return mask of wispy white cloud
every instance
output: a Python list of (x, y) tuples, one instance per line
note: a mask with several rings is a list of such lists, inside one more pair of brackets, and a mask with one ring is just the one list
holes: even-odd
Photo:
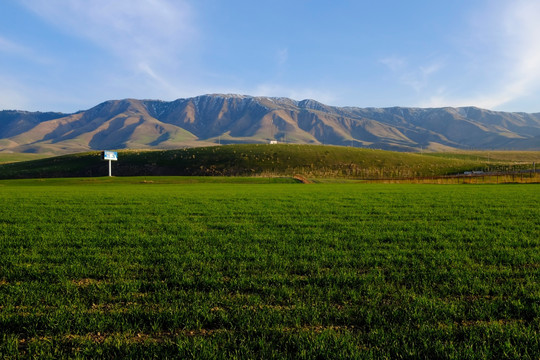
[(0, 52), (1, 52), (18, 55), (26, 55), (30, 53), (32, 51), (26, 47), (22, 45), (16, 43), (4, 37), (0, 36)]
[(388, 67), (396, 77), (397, 81), (411, 88), (418, 93), (425, 89), (430, 84), (430, 78), (438, 72), (444, 67), (443, 61), (437, 60), (420, 64), (412, 64), (403, 57), (392, 56), (379, 60), (380, 63)]
[(531, 93), (540, 89), (540, 43), (537, 39), (540, 39), (540, 3), (535, 0), (517, 0), (507, 4), (500, 11), (500, 22), (496, 22), (500, 35), (498, 42), (501, 51), (500, 58), (505, 60), (505, 67), (506, 73), (502, 74), (506, 84), (498, 91), (492, 95), (493, 106), (499, 106)]
[[(540, 89), (540, 27), (540, 2), (533, 0), (516, 0), (511, 2), (503, 1), (496, 1), (486, 2), (486, 7), (477, 10), (472, 18), (471, 25), (467, 33), (463, 35), (463, 41), (466, 45), (471, 74), (476, 77), (476, 83), (468, 83), (469, 89), (457, 95), (455, 89), (445, 88), (429, 95), (420, 105), (441, 106), (445, 105), (460, 106), (473, 105), (486, 108), (505, 108), (513, 103), (519, 103), (522, 107), (524, 99), (538, 93)], [(458, 74), (459, 69), (455, 71), (455, 76), (466, 76), (464, 71)]]
[[(84, 109), (85, 101), (78, 97), (67, 92), (62, 89), (51, 87), (46, 84), (26, 83), (25, 80), (18, 77), (4, 74), (0, 74), (0, 109), (35, 111), (67, 111), (56, 107), (57, 105), (70, 107), (72, 111)], [(72, 109), (73, 106), (80, 106), (76, 109)]]
[(407, 64), (407, 62), (404, 58), (395, 56), (390, 56), (379, 60), (379, 62), (386, 66), (391, 70), (395, 72), (395, 71), (399, 71), (403, 69)]
[(431, 76), (435, 75), (438, 71), (442, 69), (443, 65), (441, 62), (435, 62), (421, 65), (414, 69), (408, 71), (401, 75), (401, 81), (412, 88), (417, 92), (421, 92), (429, 86)]
[(23, 0), (23, 3), (37, 14), (71, 34), (88, 38), (96, 43), (122, 55), (128, 54), (143, 58), (154, 57), (158, 58), (164, 53), (169, 53), (180, 48), (187, 43), (195, 31), (192, 25), (190, 8), (185, 1), (149, 0), (94, 0), (90, 1), (82, 0)]
[[(465, 106), (472, 105), (493, 109), (506, 109), (518, 106), (527, 106), (524, 99), (533, 97), (540, 92), (540, 25), (540, 3), (536, 0), (515, 0), (510, 2), (502, 0), (492, 0), (484, 2), (469, 13), (468, 28), (457, 30), (451, 35), (453, 42), (449, 47), (438, 49), (438, 58), (431, 61), (427, 59), (411, 61), (419, 56), (408, 54), (383, 58), (379, 62), (388, 68), (395, 82), (414, 90), (416, 95), (410, 97), (418, 99), (414, 106)], [(540, 110), (536, 104), (536, 111)]]
[(0, 36), (0, 53), (2, 53), (19, 58), (20, 59), (24, 59), (35, 63), (46, 64), (51, 62), (51, 59), (41, 53), (39, 53), (33, 48), (19, 43), (11, 40), (5, 37)]
[[(177, 70), (189, 46), (197, 35), (193, 19), (193, 12), (187, 1), (183, 0), (70, 0), (22, 0), (23, 4), (44, 19), (70, 35), (91, 41), (94, 45), (104, 49), (117, 58), (118, 62), (135, 74), (142, 70), (147, 76), (147, 81), (156, 81), (163, 85), (172, 79), (171, 73)], [(175, 88), (169, 84), (163, 88), (171, 90)], [(156, 69), (161, 69), (159, 75)]]
[(27, 109), (29, 103), (29, 99), (24, 95), (24, 93), (16, 89), (11, 86), (5, 88), (2, 83), (2, 79), (0, 79), (0, 110), (4, 109), (15, 110), (23, 109)]
[(179, 89), (160, 75), (159, 75), (155, 69), (153, 69), (151, 65), (147, 63), (141, 62), (139, 65), (139, 70), (145, 75), (154, 81), (155, 84), (162, 89), (171, 94), (176, 94), (180, 93), (180, 89)]
[(278, 66), (282, 66), (286, 64), (288, 60), (289, 54), (288, 50), (289, 49), (285, 48), (277, 51), (276, 56), (276, 58)]

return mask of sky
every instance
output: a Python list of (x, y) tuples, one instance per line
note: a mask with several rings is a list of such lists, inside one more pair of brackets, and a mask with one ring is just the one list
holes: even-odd
[(71, 112), (88, 109), (106, 100), (130, 98), (172, 100), (214, 93), (229, 93), (259, 96), (288, 97), (297, 100), (312, 99), (334, 106), (380, 107), (402, 106), (417, 107), (472, 106), (503, 111), (540, 112), (540, 0), (459, 0), (445, 1), (423, 0), (70, 0), (1, 0), (0, 5), (0, 109)]

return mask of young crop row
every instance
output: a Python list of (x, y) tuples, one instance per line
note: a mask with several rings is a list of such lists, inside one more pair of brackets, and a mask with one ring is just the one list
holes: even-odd
[(467, 186), (323, 184), (153, 184), (35, 185), (6, 182), (0, 185), (0, 282), (0, 356), (8, 357), (259, 358), (538, 358), (540, 319), (540, 214), (538, 185)]

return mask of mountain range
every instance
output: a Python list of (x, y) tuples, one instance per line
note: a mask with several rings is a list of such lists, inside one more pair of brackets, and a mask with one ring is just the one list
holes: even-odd
[(59, 154), (108, 149), (165, 149), (235, 143), (267, 143), (276, 141), (282, 143), (340, 145), (402, 151), (472, 149), (501, 149), (540, 150), (540, 112), (535, 114), (491, 111), (474, 107), (415, 108), (403, 107), (379, 108), (339, 107), (329, 106), (313, 100), (296, 101), (288, 98), (279, 98), (213, 94), (171, 101), (126, 99), (106, 101), (90, 109), (71, 114), (9, 110), (0, 111), (0, 151), (7, 152)]

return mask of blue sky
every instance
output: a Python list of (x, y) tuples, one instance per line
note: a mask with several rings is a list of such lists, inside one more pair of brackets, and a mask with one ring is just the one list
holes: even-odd
[(370, 107), (409, 106), (428, 107), (473, 105), (494, 110), (540, 112), (540, 2), (536, 0), (463, 0), (442, 1), (426, 0), (270, 0), (5, 0), (0, 3), (0, 109), (13, 109), (72, 112), (89, 108), (105, 100), (129, 98), (171, 100), (211, 93), (235, 93), (262, 96), (283, 96), (299, 100), (310, 98), (332, 105)]

